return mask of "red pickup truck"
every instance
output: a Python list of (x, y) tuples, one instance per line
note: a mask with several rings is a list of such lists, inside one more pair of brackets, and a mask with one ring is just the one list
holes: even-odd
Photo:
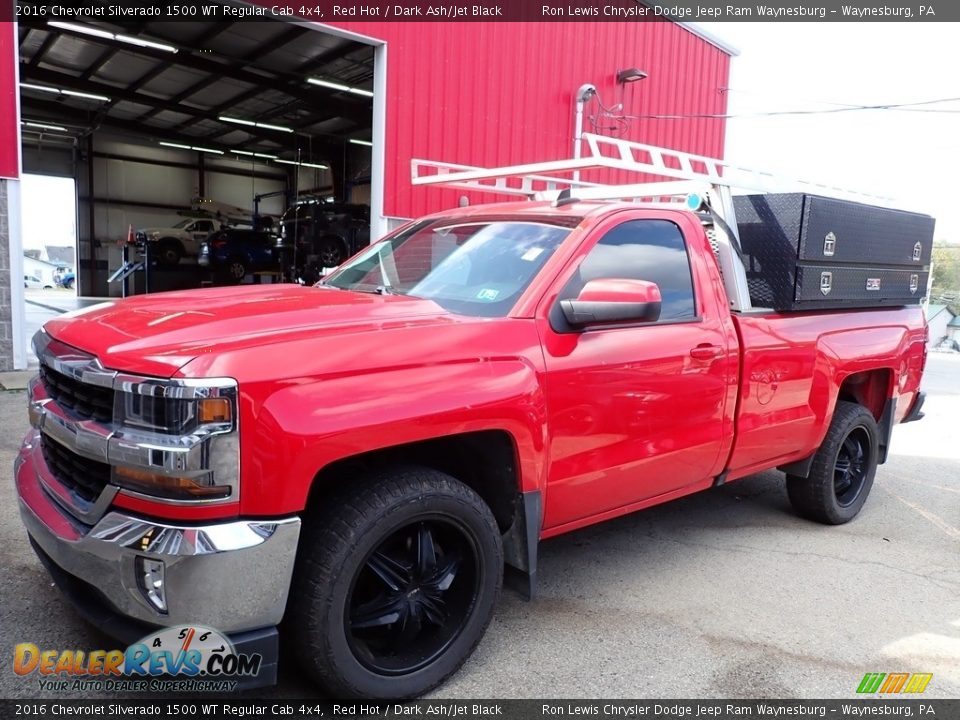
[(225, 631), (239, 649), (262, 652), (266, 677), (274, 673), (279, 625), (311, 678), (334, 695), (394, 698), (421, 695), (457, 670), (478, 644), (490, 620), (505, 576), (533, 594), (540, 540), (777, 467), (786, 472), (788, 497), (801, 515), (826, 524), (846, 523), (860, 512), (888, 450), (893, 424), (919, 418), (927, 331), (920, 306), (849, 310), (731, 313), (722, 275), (700, 218), (691, 212), (616, 202), (518, 202), (462, 208), (414, 221), (361, 252), (315, 288), (285, 285), (176, 292), (107, 303), (51, 320), (33, 341), (42, 365), (28, 395), (31, 428), (15, 466), (22, 518), (40, 558), (81, 611), (117, 637), (135, 638), (156, 627), (196, 622)]

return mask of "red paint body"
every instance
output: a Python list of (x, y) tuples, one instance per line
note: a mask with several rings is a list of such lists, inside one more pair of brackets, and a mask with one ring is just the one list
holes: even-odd
[[(730, 58), (727, 53), (674, 22), (348, 22), (328, 23), (334, 27), (386, 42), (387, 50), (385, 140), (385, 215), (409, 219), (457, 205), (460, 196), (469, 195), (472, 204), (496, 201), (503, 197), (454, 190), (410, 186), (409, 179), (411, 158), (442, 160), (486, 168), (572, 157), (575, 93), (583, 83), (594, 83), (605, 106), (623, 105), (623, 115), (725, 115)], [(608, 125), (616, 125), (617, 137), (713, 157), (723, 157), (725, 121), (719, 118), (697, 117), (671, 120), (637, 119), (624, 124), (607, 121), (598, 130), (587, 121), (585, 130), (609, 135)], [(597, 170), (583, 174), (583, 179), (611, 184), (641, 181), (637, 176)], [(616, 84), (616, 71), (633, 66), (649, 72), (648, 79), (628, 84)], [(594, 101), (585, 108), (588, 116), (599, 112)]]
[[(546, 264), (506, 318), (489, 319), (454, 315), (428, 300), (283, 285), (191, 291), (132, 298), (48, 322), (45, 329), (57, 339), (97, 355), (106, 368), (163, 376), (236, 378), (240, 388), (241, 495), (239, 504), (202, 511), (122, 498), (123, 506), (160, 517), (279, 516), (303, 510), (313, 478), (328, 464), (372, 450), (470, 431), (497, 430), (508, 433), (515, 445), (520, 491), (540, 490), (544, 501), (543, 538), (705, 488), (724, 472), (729, 480), (809, 456), (821, 443), (841, 392), (858, 399), (880, 418), (888, 398), (896, 400), (896, 422), (908, 413), (918, 390), (925, 357), (925, 325), (920, 307), (731, 317), (714, 256), (698, 220), (689, 213), (624, 205), (571, 205), (557, 209), (541, 202), (450, 210), (447, 216), (571, 214), (583, 218)], [(627, 219), (669, 219), (681, 229), (689, 246), (698, 318), (692, 321), (558, 334), (551, 329), (547, 314), (583, 256), (607, 229)]]

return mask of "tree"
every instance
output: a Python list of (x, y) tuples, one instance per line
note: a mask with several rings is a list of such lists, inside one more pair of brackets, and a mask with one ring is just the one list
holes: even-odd
[(960, 245), (951, 245), (943, 242), (939, 242), (934, 244), (932, 257), (933, 267), (933, 277), (930, 301), (934, 303), (948, 304), (953, 314), (960, 314)]

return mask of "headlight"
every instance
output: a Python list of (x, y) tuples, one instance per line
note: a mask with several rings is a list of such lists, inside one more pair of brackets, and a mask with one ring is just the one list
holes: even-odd
[[(183, 397), (184, 388), (173, 386), (141, 382), (131, 391), (120, 391), (115, 394), (114, 421), (121, 426), (137, 428), (168, 435), (189, 435), (203, 428), (209, 431), (229, 431), (232, 427), (234, 412), (232, 399), (226, 396), (200, 397)], [(216, 391), (211, 388), (188, 388), (190, 396), (199, 391)]]
[(152, 497), (176, 501), (236, 501), (239, 488), (239, 457), (237, 431), (237, 386), (233, 380), (162, 380), (120, 375), (115, 379), (114, 420), (117, 439), (122, 447), (116, 457), (111, 456), (112, 480), (118, 486)]
[(160, 239), (161, 233), (157, 231), (155, 231), (150, 233), (150, 237), (152, 240), (156, 240)]

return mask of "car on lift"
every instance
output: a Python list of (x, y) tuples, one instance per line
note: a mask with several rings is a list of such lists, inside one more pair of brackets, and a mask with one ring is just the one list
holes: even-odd
[(321, 277), (323, 268), (335, 268), (370, 243), (370, 213), (367, 205), (335, 202), (319, 197), (303, 198), (287, 210), (280, 219), (280, 232), (283, 245), (290, 254), (284, 262), (294, 268), (295, 274), (309, 284)]
[(241, 282), (250, 272), (280, 270), (280, 237), (267, 230), (256, 230), (248, 228), (225, 228), (214, 233), (200, 244), (198, 265), (212, 270), (216, 284), (236, 284)]
[(168, 266), (176, 266), (184, 256), (198, 256), (201, 242), (207, 239), (211, 233), (221, 230), (226, 224), (217, 218), (205, 217), (187, 217), (171, 227), (157, 227), (143, 228), (136, 231), (136, 239), (139, 244), (144, 245), (149, 242), (151, 257), (161, 265)]

